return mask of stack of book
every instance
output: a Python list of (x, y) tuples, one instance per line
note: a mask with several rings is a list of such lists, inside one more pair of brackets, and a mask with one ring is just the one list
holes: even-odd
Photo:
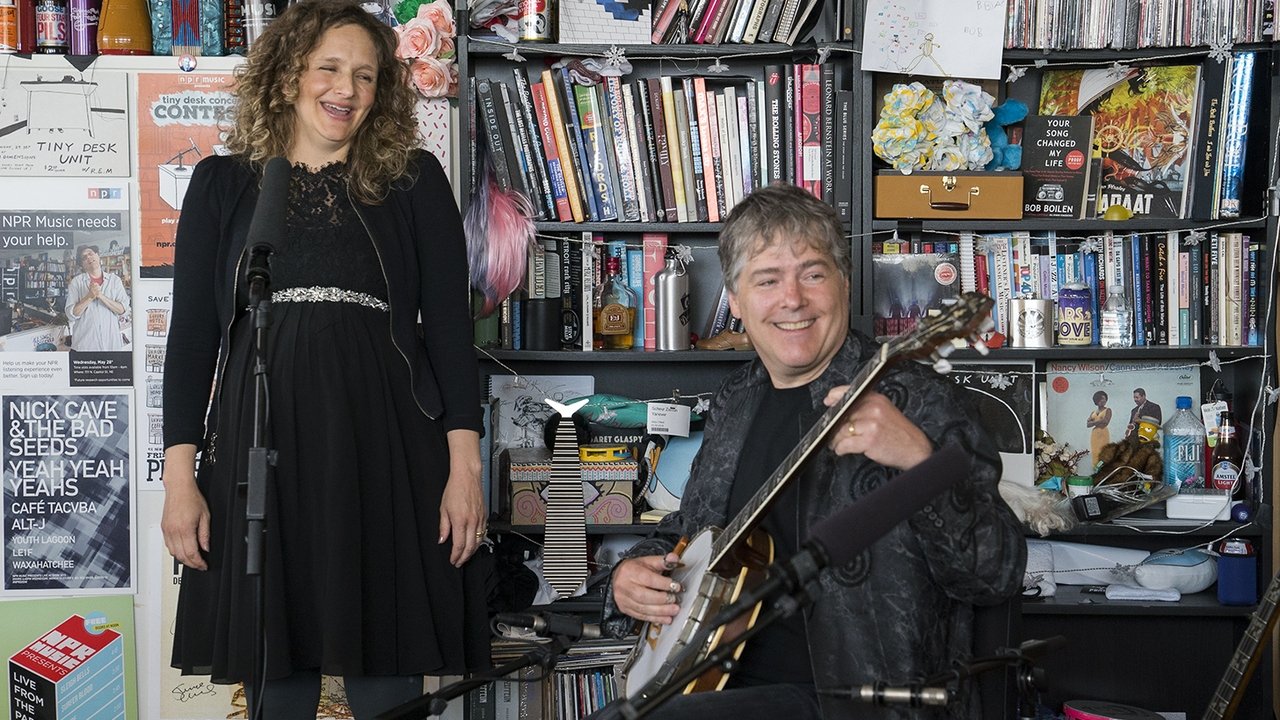
[[(689, 43), (707, 44), (730, 43), (777, 43), (794, 44), (803, 37), (802, 32), (822, 6), (818, 0), (693, 0), (687, 3), (683, 0), (656, 0), (653, 17), (652, 42), (672, 44)], [(842, 27), (848, 26), (851, 33), (853, 0), (839, 0), (837, 10), (839, 17), (850, 16), (850, 22), (842, 23)], [(850, 39), (841, 32), (840, 39)]]
[(1269, 24), (1265, 22), (1274, 3), (1269, 0), (1235, 0), (1228, 2), (1213, 0), (1182, 0), (1175, 2), (1164, 0), (1009, 0), (1006, 20), (1005, 47), (1054, 49), (1111, 48), (1123, 49), (1183, 46), (1206, 46), (1224, 41), (1230, 43), (1264, 42), (1268, 37)]
[(853, 92), (839, 89), (831, 64), (766, 65), (762, 77), (664, 76), (625, 81), (607, 76), (600, 85), (577, 85), (566, 69), (544, 70), (532, 84), (522, 68), (514, 68), (512, 84), (488, 78), (474, 79), (477, 138), (500, 187), (522, 193), (530, 200), (538, 219), (567, 222), (720, 222), (740, 199), (756, 188), (779, 180), (801, 185), (837, 208), (846, 220), (851, 216), (852, 187), (848, 133), (852, 120)]

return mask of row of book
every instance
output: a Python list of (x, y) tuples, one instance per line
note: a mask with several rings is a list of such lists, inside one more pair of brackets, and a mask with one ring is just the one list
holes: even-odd
[[(474, 339), (478, 346), (518, 350), (592, 350), (592, 309), (594, 290), (602, 281), (603, 258), (611, 256), (619, 258), (621, 275), (639, 299), (632, 339), (634, 348), (656, 349), (656, 312), (653, 289), (655, 276), (663, 268), (668, 239), (666, 233), (642, 233), (639, 248), (619, 239), (608, 240), (603, 233), (582, 232), (570, 235), (539, 235), (529, 249), (524, 287), (505, 300), (496, 314), (496, 322), (485, 319), (477, 320)], [(547, 321), (554, 325), (552, 337), (545, 337)]]
[(1114, 205), (1140, 217), (1214, 219), (1240, 217), (1253, 91), (1257, 80), (1256, 52), (1236, 52), (1221, 60), (1207, 60), (1202, 64), (1100, 69), (1046, 71), (1042, 78), (1038, 115), (1028, 116), (1023, 131), (1024, 217), (1103, 217)]
[(1065, 49), (1108, 48), (1124, 49), (1232, 44), (1269, 41), (1273, 36), (1274, 0), (1009, 0), (1006, 18), (1005, 48)]
[[(534, 665), (471, 691), (465, 698), (450, 703), (442, 717), (449, 720), (573, 720), (584, 718), (619, 697), (613, 669), (624, 660), (636, 641), (635, 636), (621, 639), (579, 640), (557, 659), (555, 670), (547, 674), (541, 666)], [(495, 664), (509, 661), (530, 651), (530, 641), (498, 639), (493, 642), (492, 654)], [(441, 680), (455, 680), (459, 678), (447, 676)]]
[(763, 78), (714, 76), (652, 77), (627, 82), (608, 76), (598, 85), (577, 85), (566, 68), (544, 70), (532, 84), (522, 68), (513, 68), (513, 84), (484, 77), (474, 81), (478, 144), (484, 149), (498, 185), (528, 197), (538, 219), (567, 222), (602, 221), (645, 222), (720, 222), (740, 199), (756, 188), (779, 180), (801, 185), (837, 208), (844, 220), (851, 218), (852, 194), (851, 161), (852, 91), (838, 89), (833, 64), (765, 65)]
[(1172, 231), (1164, 233), (1118, 235), (1111, 233), (1085, 240), (1060, 239), (1053, 233), (1033, 239), (1028, 232), (982, 234), (961, 233), (955, 254), (947, 253), (948, 259), (959, 264), (960, 288), (984, 293), (996, 300), (993, 316), (998, 330), (1008, 335), (1007, 309), (1010, 298), (1048, 298), (1058, 300), (1060, 289), (1076, 283), (1089, 290), (1094, 343), (1098, 343), (1097, 323), (1110, 287), (1121, 287), (1132, 310), (1132, 338), (1134, 346), (1189, 346), (1194, 345), (1259, 346), (1265, 298), (1258, 298), (1258, 277), (1267, 273), (1259, 264), (1264, 246), (1243, 233), (1227, 232), (1204, 233)]
[[(821, 3), (817, 0), (691, 0), (657, 0), (654, 7), (651, 38), (653, 43), (681, 44), (686, 43), (777, 43), (794, 44), (802, 37), (801, 32), (808, 24), (816, 8), (820, 10)], [(848, 25), (852, 25), (852, 0), (841, 0), (840, 14), (849, 13)]]

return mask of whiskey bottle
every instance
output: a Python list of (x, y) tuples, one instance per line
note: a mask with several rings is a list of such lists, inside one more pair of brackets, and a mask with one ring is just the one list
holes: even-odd
[(593, 335), (593, 348), (598, 349), (630, 349), (633, 345), (633, 331), (637, 308), (639, 304), (637, 295), (627, 285), (621, 275), (619, 257), (611, 256), (606, 259), (606, 275), (601, 284), (595, 289), (593, 303), (594, 320)]

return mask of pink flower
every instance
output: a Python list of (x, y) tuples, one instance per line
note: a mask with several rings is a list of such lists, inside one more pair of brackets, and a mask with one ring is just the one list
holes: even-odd
[(442, 35), (451, 37), (456, 34), (452, 8), (446, 0), (434, 0), (433, 2), (419, 6), (417, 19), (424, 19), (431, 23)]
[(428, 98), (448, 96), (451, 90), (456, 94), (457, 76), (456, 64), (432, 58), (420, 58), (411, 64), (410, 73), (413, 84), (421, 95)]
[(456, 51), (453, 37), (449, 36), (441, 36), (439, 39), (439, 45), (435, 57), (442, 59), (450, 59), (455, 57)]
[(397, 56), (403, 59), (411, 59), (434, 56), (439, 49), (441, 37), (435, 26), (416, 18), (396, 29), (400, 32), (397, 50)]

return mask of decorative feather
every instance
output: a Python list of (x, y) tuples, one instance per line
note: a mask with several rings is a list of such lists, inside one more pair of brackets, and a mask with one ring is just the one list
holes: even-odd
[(464, 220), (464, 229), (467, 241), (471, 285), (484, 296), (484, 303), (478, 317), (488, 316), (524, 281), (529, 247), (534, 242), (535, 228), (531, 218), (533, 214), (529, 201), (518, 192), (499, 188), (493, 172), (486, 164), (485, 177), (473, 197)]

